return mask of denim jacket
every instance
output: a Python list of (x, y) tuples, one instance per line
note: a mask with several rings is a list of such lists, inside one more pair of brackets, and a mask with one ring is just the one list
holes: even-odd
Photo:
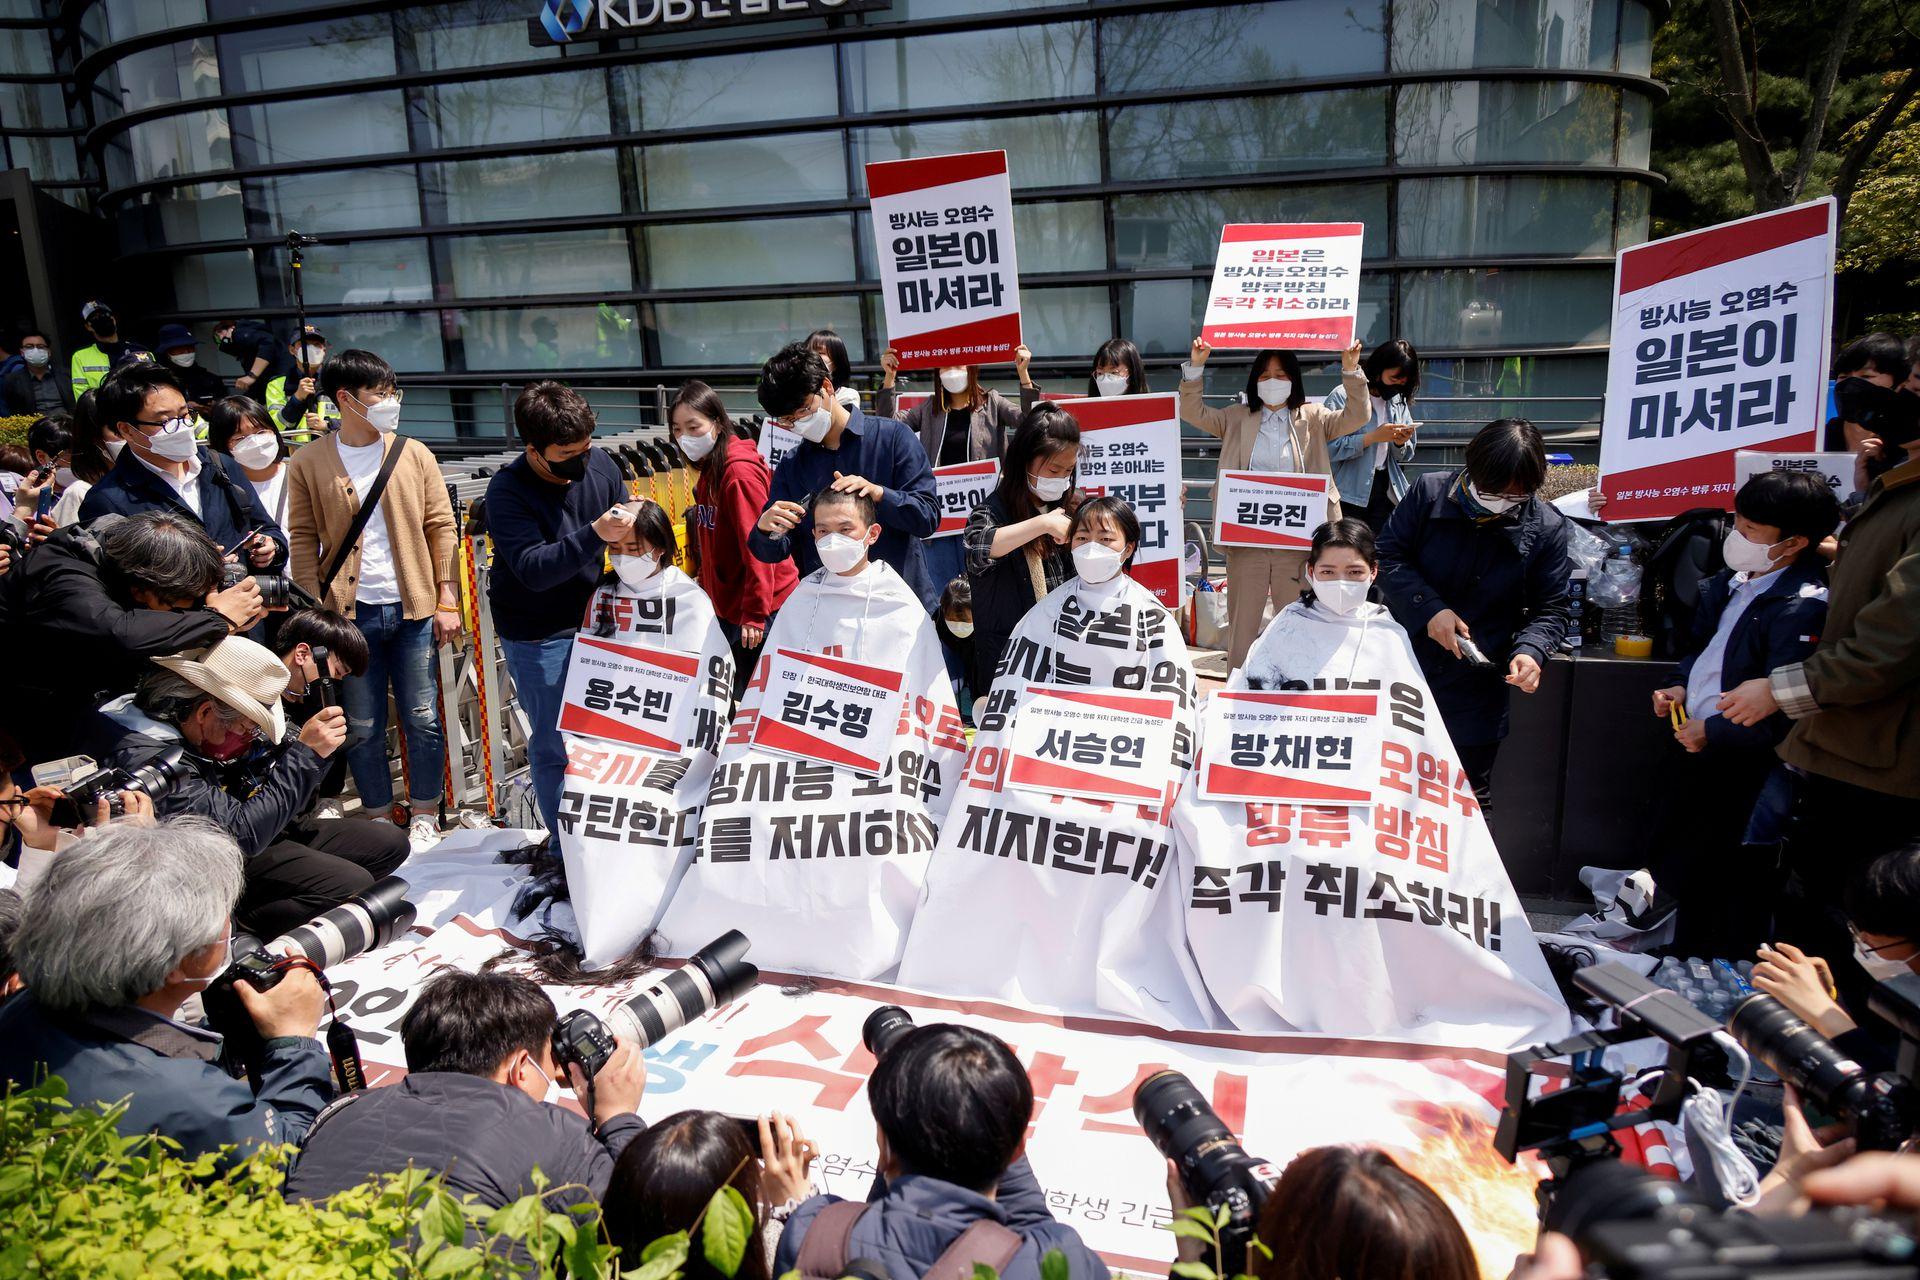
[[(1363, 429), (1329, 441), (1328, 448), (1332, 471), (1342, 503), (1364, 511), (1371, 497), (1374, 471), (1373, 458), (1377, 445), (1363, 443), (1366, 433), (1381, 425), (1383, 418), (1377, 409)], [(1415, 454), (1414, 440), (1403, 445), (1387, 445), (1385, 463), (1392, 501), (1397, 504), (1404, 498), (1410, 483), (1401, 464), (1411, 462)], [(1385, 422), (1400, 424), (1416, 422), (1410, 406), (1402, 397), (1386, 400)], [(1347, 404), (1346, 386), (1336, 386), (1322, 401), (1326, 409), (1338, 411)]]

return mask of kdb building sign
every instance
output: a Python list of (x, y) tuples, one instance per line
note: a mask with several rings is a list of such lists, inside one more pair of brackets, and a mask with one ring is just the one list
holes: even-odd
[(890, 9), (892, 0), (543, 0), (538, 15), (528, 21), (531, 45), (540, 46), (648, 35), (658, 32), (725, 27), (762, 21)]

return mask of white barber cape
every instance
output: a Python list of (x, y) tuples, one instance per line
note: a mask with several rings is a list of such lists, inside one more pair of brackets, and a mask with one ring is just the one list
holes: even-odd
[[(559, 807), (557, 841), (564, 863), (575, 930), (588, 967), (601, 967), (622, 957), (654, 926), (668, 897), (693, 857), (696, 833), (717, 755), (732, 709), (733, 665), (730, 648), (707, 595), (694, 580), (670, 564), (635, 588), (617, 580), (599, 587), (591, 600), (570, 660), (619, 661), (618, 645), (698, 657), (700, 663), (691, 716), (678, 754), (584, 733), (562, 732), (569, 760)], [(564, 913), (554, 913), (549, 922), (563, 928)]]
[[(885, 977), (895, 969), (937, 836), (964, 761), (965, 735), (936, 634), (924, 605), (889, 565), (874, 561), (852, 578), (819, 570), (803, 580), (778, 612), (712, 778), (694, 860), (659, 923), (669, 954), (685, 955), (730, 929), (742, 930), (752, 942), (751, 960), (764, 969), (864, 980)], [(801, 759), (753, 744), (773, 652), (783, 649), (831, 655), (905, 674), (905, 703), (882, 772), (872, 777), (820, 759)]]
[[(957, 802), (946, 823), (899, 973), (901, 985), (1078, 1013), (1108, 1012), (1175, 1027), (1208, 1027), (1215, 1022), (1185, 943), (1182, 915), (1185, 885), (1172, 849), (1169, 801), (1194, 752), (1195, 677), (1174, 617), (1144, 588), (1125, 574), (1093, 587), (1073, 578), (1035, 605), (1014, 631), (990, 695), (976, 705), (977, 730)], [(1006, 787), (1009, 742), (1022, 707), (1032, 701), (1035, 684), (1162, 695), (1172, 700), (1173, 746), (1157, 777), (1166, 783), (1159, 804), (1105, 801)]]
[[(1315, 604), (1294, 602), (1275, 615), (1227, 690), (1378, 692), (1379, 768), (1351, 774), (1354, 786), (1371, 788), (1371, 803), (1354, 806), (1213, 801), (1201, 797), (1205, 752), (1175, 807), (1176, 837), (1188, 870), (1185, 934), (1212, 997), (1238, 1030), (1389, 1038), (1501, 1050), (1568, 1034), (1569, 1018), (1401, 626), (1376, 604), (1344, 617)], [(1223, 704), (1216, 695), (1202, 711), (1203, 721)]]

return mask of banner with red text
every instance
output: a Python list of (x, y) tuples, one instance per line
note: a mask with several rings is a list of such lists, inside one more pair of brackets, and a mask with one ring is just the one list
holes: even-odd
[(985, 503), (998, 484), (1000, 465), (996, 458), (932, 468), (940, 506), (939, 523), (930, 538), (957, 536), (964, 531), (968, 519), (976, 507)]
[(1177, 396), (1165, 392), (1131, 396), (1071, 399), (1069, 409), (1081, 427), (1081, 441), (1075, 485), (1085, 496), (1115, 495), (1127, 500), (1142, 525), (1142, 538), (1129, 573), (1164, 606), (1177, 609), (1184, 600), (1185, 584), (1181, 570), (1183, 505)]
[(897, 352), (903, 369), (1010, 362), (1021, 341), (1020, 299), (1012, 204), (1005, 151), (988, 151), (867, 163), (866, 170), (888, 345)]
[(1202, 325), (1202, 337), (1216, 348), (1230, 349), (1344, 350), (1355, 340), (1364, 224), (1354, 223), (1230, 224), (1223, 227)]
[(1221, 470), (1215, 497), (1215, 544), (1225, 547), (1303, 550), (1310, 548), (1313, 534), (1327, 517), (1330, 476), (1316, 474)]

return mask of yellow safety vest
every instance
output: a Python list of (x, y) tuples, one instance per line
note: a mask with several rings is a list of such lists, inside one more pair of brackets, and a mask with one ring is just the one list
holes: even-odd
[[(299, 426), (288, 426), (280, 416), (290, 397), (287, 389), (288, 377), (281, 376), (268, 381), (264, 403), (272, 421), (286, 442), (294, 447), (311, 442), (316, 434), (305, 425), (306, 419), (302, 419)], [(318, 411), (329, 430), (336, 429), (340, 418), (338, 408), (326, 396), (317, 396)]]

